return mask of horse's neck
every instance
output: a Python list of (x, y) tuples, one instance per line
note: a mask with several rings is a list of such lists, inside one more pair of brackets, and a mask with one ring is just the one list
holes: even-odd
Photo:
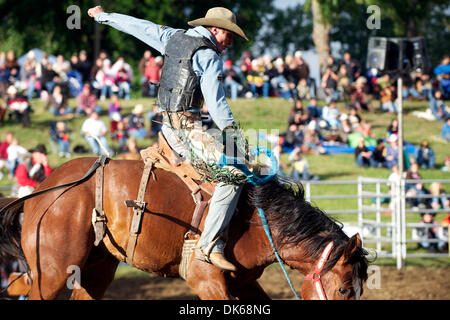
[[(234, 225), (231, 230), (230, 240), (234, 239), (232, 244), (234, 253), (241, 264), (248, 269), (264, 267), (277, 261), (274, 250), (264, 229), (256, 207), (245, 208), (248, 214), (239, 213), (234, 221)], [(283, 261), (289, 264), (289, 266), (294, 267), (304, 274), (309, 273), (314, 267), (315, 261), (305, 255), (302, 246), (300, 244), (296, 246), (284, 246), (276, 249), (279, 255)], [(277, 243), (278, 232), (275, 228), (270, 228), (270, 232), (274, 243)], [(238, 208), (241, 210), (244, 208)]]
[[(238, 238), (234, 245), (234, 252), (238, 260), (247, 268), (253, 268), (264, 267), (277, 261), (274, 250), (264, 229), (256, 208), (251, 207), (251, 209), (247, 208), (247, 212), (252, 211), (251, 215), (239, 214), (234, 225), (243, 232), (241, 233), (235, 231), (234, 236)], [(283, 263), (287, 263), (289, 266), (298, 270), (303, 274), (309, 274), (315, 267), (317, 261), (306, 254), (305, 244), (305, 240), (294, 246), (285, 245), (287, 246), (276, 247), (277, 252), (283, 261)], [(276, 246), (279, 233), (274, 227), (269, 227), (273, 242)]]

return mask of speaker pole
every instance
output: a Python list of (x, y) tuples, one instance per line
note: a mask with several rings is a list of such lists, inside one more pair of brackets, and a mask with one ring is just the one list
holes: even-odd
[(398, 107), (397, 105), (398, 113), (398, 139), (399, 143), (398, 154), (398, 164), (400, 175), (401, 176), (402, 176), (404, 168), (403, 155), (404, 155), (403, 150), (403, 123), (402, 118), (403, 108), (402, 87), (402, 78), (400, 74), (397, 80), (398, 98)]

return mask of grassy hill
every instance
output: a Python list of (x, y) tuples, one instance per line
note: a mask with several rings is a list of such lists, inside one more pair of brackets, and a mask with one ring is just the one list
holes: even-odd
[[(288, 115), (293, 103), (279, 98), (261, 99), (240, 99), (229, 102), (236, 119), (244, 129), (267, 129), (269, 133), (272, 128), (282, 132), (286, 129)], [(449, 144), (440, 138), (440, 132), (442, 128), (442, 122), (421, 119), (412, 115), (413, 110), (424, 111), (427, 107), (427, 102), (405, 102), (404, 107), (404, 139), (413, 144), (418, 145), (424, 138), (429, 140), (437, 155), (436, 161), (438, 169), (419, 171), (425, 179), (450, 177), (450, 173), (445, 173), (440, 170), (446, 156), (450, 155)], [(49, 135), (49, 124), (56, 119), (48, 110), (44, 110), (44, 102), (34, 99), (32, 103), (34, 111), (31, 115), (32, 123), (31, 128), (24, 128), (12, 121), (8, 121), (0, 129), (0, 139), (4, 139), (4, 134), (9, 130), (13, 131), (22, 146), (29, 149), (40, 143), (46, 144), (49, 153), (49, 162), (54, 169), (69, 159), (59, 158), (56, 145), (51, 143)], [(306, 155), (310, 165), (311, 173), (319, 175), (322, 180), (334, 179), (343, 180), (353, 180), (360, 176), (387, 178), (390, 173), (388, 169), (359, 168), (354, 163), (354, 154), (338, 154), (336, 155)], [(372, 125), (373, 131), (379, 139), (386, 137), (386, 129), (395, 115), (387, 113), (378, 113), (362, 113), (362, 118), (369, 121)], [(71, 135), (71, 148), (80, 144), (90, 149), (80, 133), (80, 129), (85, 117), (77, 117), (68, 121), (69, 128), (73, 131)], [(140, 103), (144, 104), (146, 110), (150, 110), (154, 100), (149, 98), (138, 98), (127, 101), (121, 101), (124, 115), (128, 115), (136, 104)], [(109, 121), (106, 111), (108, 100), (99, 102), (104, 111), (101, 117), (108, 125)], [(152, 143), (152, 139), (146, 139), (138, 142), (140, 147), (145, 147)], [(0, 182), (1, 186), (12, 185), (11, 181), (4, 177)], [(116, 148), (118, 144), (108, 138), (109, 145)], [(91, 154), (73, 154), (72, 158), (87, 156)], [(346, 112), (344, 104), (340, 103), (338, 107), (342, 112)], [(70, 99), (69, 106), (76, 107), (75, 99)], [(284, 154), (281, 159), (287, 163), (287, 155)]]
[[(293, 103), (279, 98), (261, 99), (239, 99), (235, 101), (230, 101), (230, 105), (237, 120), (244, 129), (266, 129), (269, 133), (272, 128), (282, 133), (287, 127), (288, 115)], [(429, 140), (437, 155), (437, 169), (431, 170), (419, 170), (424, 179), (450, 179), (450, 173), (439, 170), (446, 156), (450, 155), (449, 144), (440, 138), (440, 132), (442, 128), (442, 122), (424, 120), (412, 115), (413, 111), (425, 111), (427, 107), (427, 102), (405, 102), (404, 107), (404, 139), (413, 144), (418, 145), (424, 138)], [(0, 128), (0, 139), (4, 140), (4, 134), (9, 130), (13, 131), (22, 146), (28, 149), (35, 147), (39, 143), (45, 144), (49, 153), (48, 157), (51, 166), (55, 168), (70, 159), (58, 157), (58, 147), (50, 142), (49, 125), (55, 119), (48, 110), (44, 110), (45, 103), (36, 99), (32, 101), (34, 111), (31, 116), (32, 124), (30, 128), (24, 128), (12, 121), (7, 121), (5, 125)], [(310, 173), (319, 175), (321, 180), (357, 180), (358, 176), (383, 178), (387, 178), (390, 173), (390, 169), (378, 168), (359, 168), (354, 162), (354, 154), (320, 155), (307, 154), (306, 157), (310, 165)], [(386, 138), (386, 129), (395, 115), (377, 112), (373, 114), (367, 113), (361, 114), (362, 118), (369, 121), (377, 138)], [(312, 195), (356, 195), (356, 185), (331, 185), (329, 186), (312, 186)], [(324, 210), (349, 209), (355, 209), (357, 205), (357, 199), (346, 199), (340, 200), (326, 199), (314, 201), (314, 204)], [(75, 145), (83, 145), (89, 150), (88, 145), (80, 133), (80, 129), (85, 117), (78, 117), (67, 121), (72, 133), (71, 151)], [(135, 104), (142, 103), (147, 111), (151, 109), (154, 99), (146, 98), (136, 98), (129, 101), (121, 101), (124, 116), (130, 114)], [(109, 125), (109, 119), (106, 111), (108, 101), (100, 101), (103, 111), (101, 118)], [(341, 221), (356, 221), (356, 215), (339, 215), (334, 216)], [(0, 182), (0, 186), (12, 186), (12, 181), (7, 178), (6, 169), (4, 169), (4, 177)], [(145, 139), (138, 142), (139, 147), (144, 148), (152, 143), (153, 139)], [(421, 218), (418, 214), (407, 214), (407, 221), (416, 222)], [(117, 149), (117, 143), (108, 138), (109, 146)], [(91, 156), (91, 154), (72, 154), (72, 158)], [(338, 107), (342, 112), (346, 112), (344, 103), (339, 103)], [(76, 107), (76, 99), (70, 99), (69, 106)], [(282, 154), (282, 160), (287, 164), (288, 154)], [(390, 216), (383, 216), (381, 221), (390, 221)], [(439, 214), (436, 219), (440, 220), (445, 214)], [(386, 192), (388, 187), (384, 186), (382, 192)], [(288, 165), (288, 172), (292, 168)], [(415, 244), (410, 244), (411, 249)], [(368, 198), (365, 202), (370, 203)], [(446, 185), (447, 191), (450, 187)]]

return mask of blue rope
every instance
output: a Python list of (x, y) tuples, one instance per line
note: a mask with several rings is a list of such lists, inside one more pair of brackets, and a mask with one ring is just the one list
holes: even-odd
[[(271, 162), (270, 174), (264, 177), (259, 177), (249, 170), (247, 166), (236, 158), (232, 157), (228, 157), (223, 154), (219, 162), (219, 166), (231, 165), (238, 169), (246, 175), (248, 182), (256, 186), (262, 185), (269, 181), (275, 177), (278, 170), (278, 164), (277, 160), (271, 151), (272, 150), (262, 147), (256, 147), (251, 150), (250, 154), (254, 156), (258, 156), (262, 153), (267, 155), (270, 158)], [(270, 230), (266, 216), (264, 211), (262, 208), (258, 208), (258, 214), (262, 222), (263, 227), (266, 234), (272, 247), (273, 251), (284, 274), (291, 289), (297, 300), (300, 300), (300, 298), (296, 292), (283, 264), (281, 259), (274, 245)]]
[(300, 298), (296, 292), (284, 266), (278, 253), (276, 249), (275, 248), (271, 234), (264, 210), (260, 208), (256, 208), (258, 209), (258, 214), (261, 219), (263, 226), (264, 229), (269, 239), (271, 245), (273, 249), (274, 253), (283, 272), (291, 289), (297, 300), (300, 300)]

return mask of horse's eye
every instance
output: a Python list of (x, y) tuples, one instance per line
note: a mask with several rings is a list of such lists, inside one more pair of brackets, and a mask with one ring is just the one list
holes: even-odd
[(339, 293), (345, 296), (350, 291), (348, 289), (344, 288), (339, 288)]

